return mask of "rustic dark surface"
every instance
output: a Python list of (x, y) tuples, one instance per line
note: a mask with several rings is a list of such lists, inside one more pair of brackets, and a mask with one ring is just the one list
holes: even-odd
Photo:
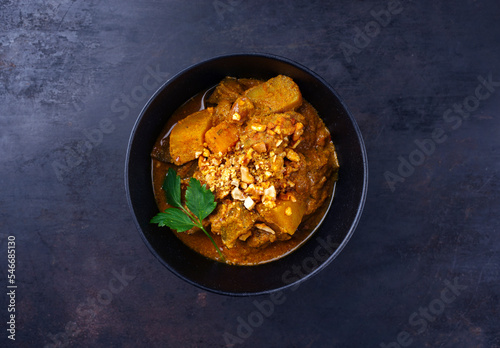
[[(500, 6), (497, 0), (431, 1), (291, 1), (281, 2), (228, 0), (206, 1), (103, 1), (49, 0), (41, 2), (4, 0), (0, 2), (0, 244), (1, 294), (7, 294), (7, 236), (16, 236), (16, 341), (8, 340), (8, 296), (0, 295), (0, 346), (7, 347), (243, 347), (500, 347), (500, 239), (499, 235), (500, 103)], [(362, 219), (350, 243), (331, 265), (295, 290), (286, 290), (271, 309), (269, 296), (235, 298), (206, 293), (175, 277), (152, 256), (137, 233), (126, 202), (123, 173), (128, 138), (138, 113), (160, 83), (191, 64), (216, 55), (236, 52), (262, 52), (285, 56), (311, 68), (327, 80), (345, 100), (362, 130), (369, 157), (369, 192)]]

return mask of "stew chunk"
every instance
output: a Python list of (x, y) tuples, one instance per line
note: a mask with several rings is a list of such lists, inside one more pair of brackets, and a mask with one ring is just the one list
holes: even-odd
[(238, 128), (234, 125), (227, 122), (223, 122), (218, 125), (212, 128), (206, 132), (205, 139), (206, 143), (210, 150), (214, 153), (220, 153), (224, 154), (234, 145), (235, 145), (239, 138), (238, 135)]
[(197, 158), (197, 155), (201, 154), (204, 148), (205, 133), (211, 128), (212, 124), (213, 108), (208, 108), (192, 114), (177, 123), (173, 128), (170, 135), (170, 153), (173, 163), (177, 165), (181, 165)]
[(279, 200), (274, 208), (265, 207), (264, 205), (259, 206), (259, 212), (265, 221), (276, 230), (286, 234), (293, 235), (301, 222), (306, 210), (306, 206), (303, 201)]
[(302, 97), (298, 85), (290, 78), (279, 74), (278, 76), (269, 80), (246, 91), (245, 94), (258, 108), (263, 109), (266, 113), (281, 112), (293, 110), (302, 104)]
[(238, 238), (247, 234), (253, 226), (257, 218), (257, 214), (247, 210), (244, 206), (242, 202), (231, 202), (224, 204), (220, 204), (215, 213), (210, 219), (212, 228), (212, 232), (220, 234), (223, 242), (228, 248), (233, 248)]

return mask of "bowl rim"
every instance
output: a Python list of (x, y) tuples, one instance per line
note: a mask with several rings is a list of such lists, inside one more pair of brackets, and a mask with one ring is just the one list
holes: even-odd
[[(235, 296), (254, 296), (273, 293), (278, 291), (282, 291), (288, 288), (295, 287), (317, 274), (331, 263), (341, 252), (350, 240), (360, 221), (366, 200), (368, 188), (368, 157), (361, 131), (352, 113), (342, 98), (330, 84), (318, 74), (302, 64), (288, 58), (274, 54), (253, 52), (244, 53), (235, 53), (218, 55), (200, 61), (183, 68), (160, 85), (141, 109), (133, 126), (128, 140), (125, 161), (125, 168), (124, 172), (125, 182), (125, 190), (127, 201), (135, 226), (143, 241), (149, 250), (161, 264), (178, 277), (183, 280), (194, 286), (204, 290), (222, 295)], [(360, 193), (359, 202), (354, 216), (347, 232), (340, 243), (327, 259), (306, 275), (291, 283), (285, 283), (281, 286), (276, 288), (253, 292), (234, 292), (211, 288), (197, 282), (185, 276), (179, 272), (162, 258), (147, 238), (139, 222), (135, 213), (131, 197), (129, 177), (129, 168), (132, 145), (135, 136), (139, 125), (148, 109), (155, 100), (159, 94), (173, 82), (186, 73), (208, 63), (222, 59), (239, 58), (247, 58), (245, 57), (265, 58), (285, 63), (297, 68), (310, 75), (317, 80), (329, 90), (337, 99), (349, 119), (357, 137), (361, 153), (363, 170), (362, 177), (362, 188)], [(255, 266), (229, 265), (235, 267), (257, 267)], [(331, 199), (325, 218), (331, 207)]]

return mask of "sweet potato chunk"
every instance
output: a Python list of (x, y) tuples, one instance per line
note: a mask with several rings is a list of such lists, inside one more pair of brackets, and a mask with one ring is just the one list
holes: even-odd
[(235, 125), (227, 122), (223, 122), (208, 130), (205, 135), (205, 141), (209, 149), (214, 153), (220, 153), (225, 154), (238, 140), (238, 127)]
[(272, 78), (264, 83), (258, 85), (247, 90), (245, 94), (254, 104), (258, 108), (267, 113), (291, 111), (298, 107), (302, 104), (302, 96), (298, 86), (290, 77), (279, 75), (276, 77)]
[(298, 200), (294, 202), (290, 200), (277, 200), (275, 208), (268, 208), (263, 206), (259, 206), (259, 213), (269, 225), (273, 228), (279, 229), (282, 233), (286, 233), (290, 235), (294, 234), (301, 222), (307, 206), (302, 202)]
[(205, 133), (212, 127), (213, 117), (213, 108), (209, 108), (194, 113), (179, 121), (173, 128), (170, 135), (170, 153), (173, 163), (177, 165), (183, 164), (196, 158), (198, 153), (203, 152), (203, 145), (205, 137)]

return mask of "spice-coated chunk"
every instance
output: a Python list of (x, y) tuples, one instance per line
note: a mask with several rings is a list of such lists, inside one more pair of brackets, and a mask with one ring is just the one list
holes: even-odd
[(198, 153), (202, 153), (205, 134), (212, 126), (213, 117), (213, 108), (209, 108), (194, 113), (179, 121), (173, 128), (170, 135), (170, 153), (173, 163), (177, 165), (181, 165), (196, 158)]
[(267, 81), (246, 91), (245, 94), (257, 108), (261, 109), (264, 113), (281, 112), (294, 110), (302, 104), (302, 96), (298, 86), (291, 78), (279, 74), (278, 76)]
[(246, 234), (252, 227), (257, 219), (258, 215), (248, 210), (244, 207), (242, 202), (232, 202), (219, 205), (215, 213), (210, 218), (213, 233), (220, 234), (224, 245), (230, 248), (234, 247), (236, 242), (239, 237)]
[(250, 117), (251, 117), (254, 112), (254, 106), (248, 98), (244, 97), (239, 97), (233, 104), (230, 113), (230, 117), (229, 122), (237, 123), (238, 124), (242, 124)]
[(238, 127), (232, 124), (225, 122), (223, 122), (218, 125), (208, 130), (205, 135), (205, 140), (209, 149), (214, 153), (218, 154), (219, 152), (225, 154), (231, 147), (235, 145), (239, 138), (238, 135)]
[(207, 100), (209, 103), (216, 104), (224, 100), (228, 101), (232, 103), (244, 92), (243, 87), (236, 78), (226, 77), (217, 86), (211, 96)]

